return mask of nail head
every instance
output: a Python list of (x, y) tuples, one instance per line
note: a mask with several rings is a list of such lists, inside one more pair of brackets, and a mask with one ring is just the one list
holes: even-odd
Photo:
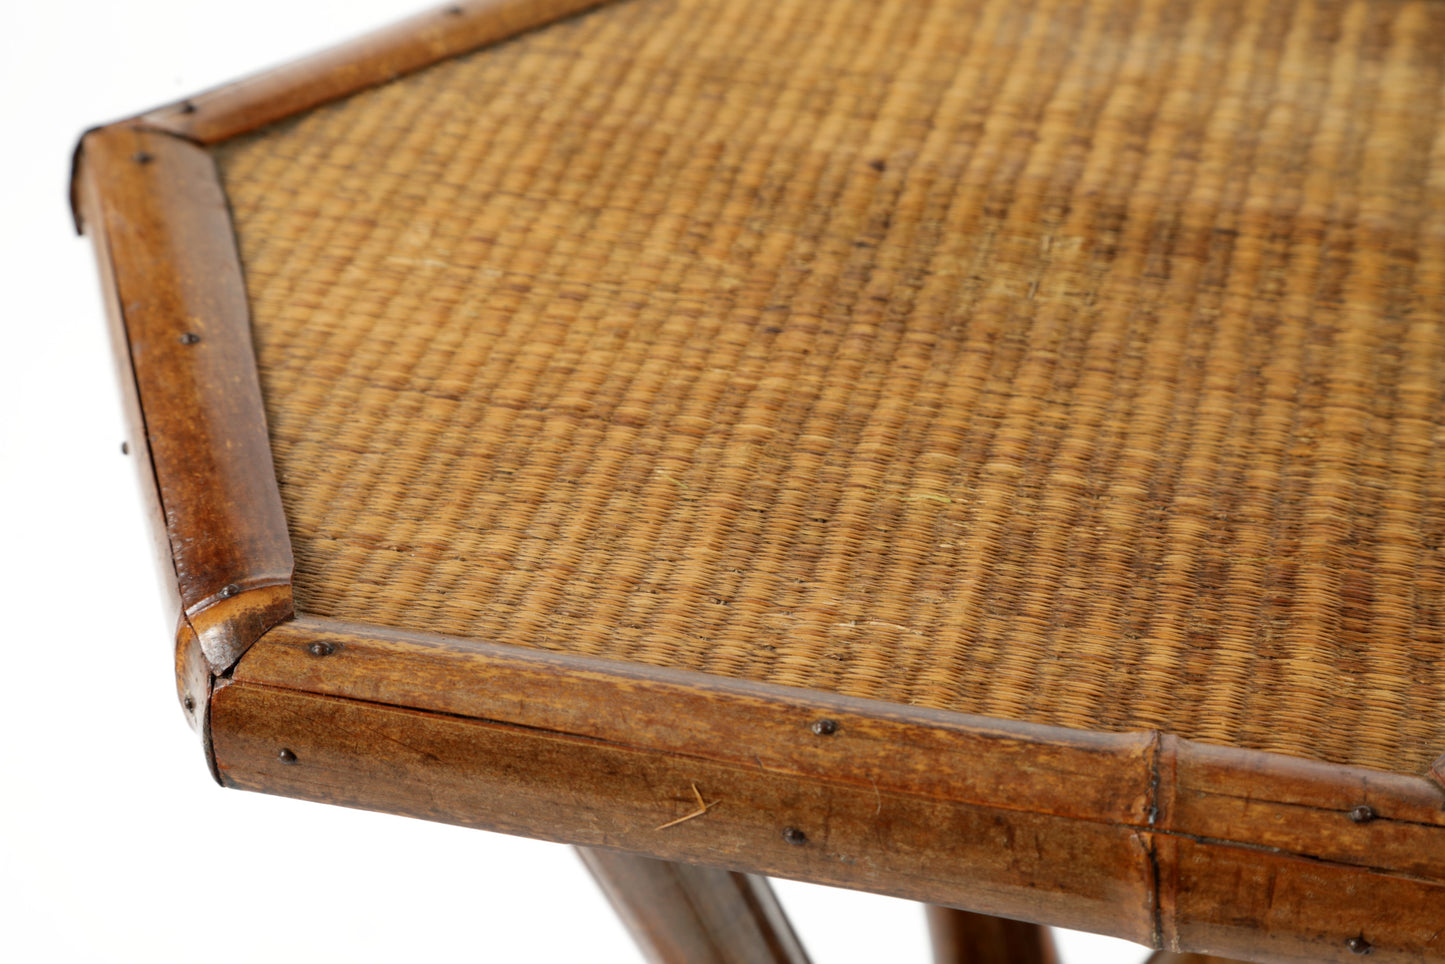
[(1347, 947), (1354, 953), (1358, 955), (1363, 955), (1371, 953), (1372, 949), (1372, 945), (1361, 936), (1351, 938), (1346, 941)]
[(837, 722), (831, 719), (821, 719), (814, 722), (811, 727), (813, 733), (820, 736), (826, 736), (834, 734), (838, 728)]
[(331, 643), (323, 641), (312, 642), (308, 647), (308, 650), (312, 655), (320, 657), (328, 656), (334, 653), (336, 649), (335, 645)]
[(222, 598), (229, 598), (238, 594), (240, 590), (236, 584), (227, 584), (221, 588), (218, 595)]
[(201, 337), (197, 334), (193, 332), (185, 332), (179, 339), (182, 344), (189, 345), (193, 345), (198, 343), (201, 341)]
[(152, 155), (145, 151), (138, 151), (131, 156), (134, 162), (142, 165), (150, 163), (154, 159)]
[(1350, 810), (1349, 815), (1352, 821), (1360, 824), (1367, 823), (1376, 819), (1377, 815), (1373, 808), (1367, 805), (1359, 805)]
[(120, 445), (121, 455), (129, 455), (129, 447), (128, 442), (124, 441)]
[(183, 700), (183, 705), (186, 712), (193, 712), (195, 708), (195, 700), (190, 696), (186, 696)]
[(284, 764), (293, 764), (297, 762), (297, 758), (293, 751), (289, 749), (283, 748), (277, 754), (278, 759)]
[(790, 844), (797, 845), (804, 845), (807, 841), (807, 836), (802, 830), (792, 827), (786, 827), (782, 833), (783, 839)]

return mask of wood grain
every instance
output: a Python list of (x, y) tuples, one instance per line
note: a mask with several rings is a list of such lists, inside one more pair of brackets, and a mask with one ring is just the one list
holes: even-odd
[(603, 850), (582, 849), (579, 854), (652, 964), (807, 964), (808, 959), (781, 906), (765, 878), (704, 867), (698, 867)]
[[(1147, 942), (1153, 923), (1149, 899), (1151, 872), (1147, 850), (1131, 827), (963, 803), (956, 800), (770, 770), (754, 763), (732, 764), (514, 724), (423, 712), (239, 681), (217, 688), (210, 711), (216, 759), (224, 785), (689, 863), (853, 888), (994, 914), (1037, 919)], [(696, 809), (693, 785), (714, 805), (704, 817), (673, 823)]]
[(430, 64), (515, 35), (606, 2), (602, 0), (465, 0), (439, 7), (299, 61), (246, 78), (147, 113), (136, 119), (144, 126), (176, 134), (204, 144), (215, 143), (369, 87), (395, 79)]
[(1228, 840), (1332, 862), (1445, 881), (1445, 794), (1428, 780), (1359, 768), (1341, 767), (1271, 754), (1244, 754), (1231, 749), (1165, 738), (1161, 755), (1157, 828), (1212, 840)]
[[(849, 783), (870, 792), (892, 790), (1005, 807), (1031, 807), (1064, 816), (1145, 825), (1154, 740), (1146, 734), (1098, 734), (982, 719), (680, 671), (354, 625), (308, 615), (275, 627), (236, 669), (234, 679), (471, 718), (487, 719), (689, 756)], [(318, 641), (335, 648), (326, 658), (316, 658), (310, 647)]]
[[(1378, 960), (1416, 960), (1438, 953), (1445, 821), (1439, 791), (1428, 781), (1183, 741), (1158, 734), (1094, 734), (986, 720), (683, 672), (364, 627), (304, 616), (277, 627), (251, 649), (213, 701), (216, 761), (224, 784), (747, 872), (793, 877), (1018, 919), (1107, 933), (1150, 945), (1283, 962), (1352, 959), (1351, 940), (1366, 940)], [(712, 805), (695, 818), (694, 786)]]
[[(1105, 933), (1159, 946), (1275, 962), (1445, 959), (1445, 763), (1437, 761), (1427, 779), (1203, 745), (1154, 732), (1115, 734), (1060, 730), (431, 636), (291, 616), (291, 558), (255, 372), (246, 299), (226, 206), (210, 157), (200, 148), (440, 60), (594, 5), (596, 0), (494, 0), (443, 9), (339, 49), (86, 135), (78, 155), (75, 198), (96, 246), (131, 415), (137, 463), (152, 494), (158, 541), (178, 620), (176, 667), (181, 706), (205, 735), (217, 778), (232, 786), (690, 862), (716, 870), (671, 871), (698, 880), (737, 882), (736, 872), (764, 872)], [(961, 955), (970, 916), (938, 910), (939, 955)], [(698, 884), (720, 906), (724, 885)], [(694, 791), (712, 803), (693, 817)], [(613, 866), (647, 866), (612, 853)]]
[(197, 634), (188, 621), (182, 619), (176, 633), (175, 662), (177, 696), (188, 723), (195, 732), (202, 733), (213, 681), (211, 669), (200, 647)]
[(176, 585), (178, 602), (213, 672), (229, 667), (259, 633), (291, 613), (292, 554), (274, 473), (250, 338), (249, 313), (226, 202), (209, 155), (203, 149), (171, 135), (121, 126), (90, 132), (78, 155), (87, 229), (94, 237), (114, 295), (109, 299), (135, 386), (140, 458), (148, 456), (171, 570), (165, 583)]
[(1153, 841), (1160, 870), (1159, 901), (1163, 943), (1172, 950), (1201, 950), (1224, 957), (1282, 964), (1352, 960), (1368, 952), (1372, 961), (1445, 961), (1445, 882), (1351, 867), (1264, 850), (1178, 836), (1159, 835)]
[(1445, 6), (1413, 0), (1195, 4), (1182, 0), (930, 0), (636, 0), (440, 65), (220, 148), (248, 270), (277, 457), (296, 538), (301, 609), (356, 621), (678, 667), (980, 715), (1105, 730), (1156, 729), (1200, 740), (1418, 775), (1445, 746), (1445, 664), (1429, 659), (1445, 606), (1445, 395), (1444, 195), (1433, 141), (1445, 79)]
[(927, 907), (927, 918), (932, 944), (935, 964), (1058, 964), (1058, 955), (1049, 929), (1029, 923), (982, 915), (935, 905)]
[[(165, 619), (171, 624), (182, 619), (183, 609), (163, 510), (134, 368), (132, 363), (125, 316), (121, 305), (111, 246), (103, 230), (92, 230), (92, 250), (96, 258), (109, 338), (119, 386), (127, 431), (126, 451), (136, 470), (150, 536), (150, 548)], [(87, 223), (103, 227), (103, 205), (116, 203), (114, 198), (104, 199), (98, 193), (97, 178), (91, 176), (89, 166), (82, 170), (80, 160), (83, 155), (83, 141), (76, 146), (71, 188), (73, 213), (78, 230)]]

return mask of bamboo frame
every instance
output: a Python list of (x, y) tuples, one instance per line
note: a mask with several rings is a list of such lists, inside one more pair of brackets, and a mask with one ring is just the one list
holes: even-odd
[(581, 857), (648, 958), (660, 964), (808, 964), (808, 959), (766, 878), (598, 850), (582, 850)]
[(272, 461), (250, 336), (249, 313), (226, 200), (208, 152), (174, 136), (126, 124), (89, 133), (84, 141), (85, 165), (76, 187), (96, 240), (115, 338), (125, 344), (130, 360), (121, 382), (135, 388), (131, 410), (148, 475), (162, 563), (176, 589), (176, 614), (214, 673), (231, 666), (256, 636), (293, 613), (290, 583), (293, 561)]
[[(1191, 743), (1162, 733), (1098, 734), (925, 711), (802, 691), (339, 623), (294, 613), (290, 588), (291, 557), (260, 404), (244, 294), (224, 197), (204, 147), (423, 65), (593, 5), (589, 0), (499, 0), (433, 13), (338, 51), (89, 133), (78, 151), (73, 193), (78, 218), (95, 241), (142, 465), (150, 480), (160, 554), (175, 586), (179, 694), (223, 784), (753, 873), (787, 876), (1122, 937), (1155, 947), (1281, 962), (1344, 960), (1369, 950), (1381, 961), (1445, 960), (1445, 793), (1431, 780)], [(691, 820), (692, 787), (719, 804)]]
[(930, 905), (927, 914), (935, 964), (1060, 964), (1050, 931), (1035, 925)]

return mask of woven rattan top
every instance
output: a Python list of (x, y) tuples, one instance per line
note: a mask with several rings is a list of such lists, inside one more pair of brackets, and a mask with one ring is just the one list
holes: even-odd
[(629, 0), (428, 70), (219, 148), (239, 233), (274, 447), (297, 558), (297, 603), (305, 612), (1009, 718), (1099, 729), (1157, 728), (1205, 741), (1417, 773), (1445, 747), (1445, 3), (1117, 0)]

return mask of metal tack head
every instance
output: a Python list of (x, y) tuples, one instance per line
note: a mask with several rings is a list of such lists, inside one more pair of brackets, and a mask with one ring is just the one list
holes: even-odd
[(297, 758), (292, 750), (285, 748), (281, 748), (278, 753), (277, 756), (281, 763), (286, 764), (296, 764)]
[(331, 643), (323, 641), (317, 641), (312, 643), (307, 647), (309, 652), (314, 656), (323, 657), (331, 655), (336, 651), (336, 646)]
[(786, 827), (782, 833), (783, 839), (787, 842), (794, 845), (802, 845), (807, 843), (807, 836), (802, 830), (792, 827)]
[(227, 584), (221, 588), (218, 594), (220, 598), (229, 598), (238, 594), (240, 590), (236, 584)]
[(198, 343), (201, 341), (201, 337), (197, 334), (193, 332), (186, 332), (180, 336), (180, 343), (187, 345), (193, 345)]
[(814, 722), (811, 727), (813, 733), (820, 736), (827, 736), (836, 733), (838, 726), (837, 722), (831, 719), (821, 719)]
[(1363, 955), (1371, 953), (1372, 949), (1372, 945), (1361, 936), (1349, 938), (1346, 942), (1347, 947), (1354, 953), (1358, 955)]
[(1349, 811), (1350, 818), (1353, 822), (1361, 824), (1367, 823), (1377, 818), (1377, 812), (1370, 806), (1366, 805), (1360, 805), (1353, 808)]
[(132, 159), (135, 163), (143, 165), (151, 162), (155, 159), (150, 153), (143, 151), (137, 151), (132, 155)]

